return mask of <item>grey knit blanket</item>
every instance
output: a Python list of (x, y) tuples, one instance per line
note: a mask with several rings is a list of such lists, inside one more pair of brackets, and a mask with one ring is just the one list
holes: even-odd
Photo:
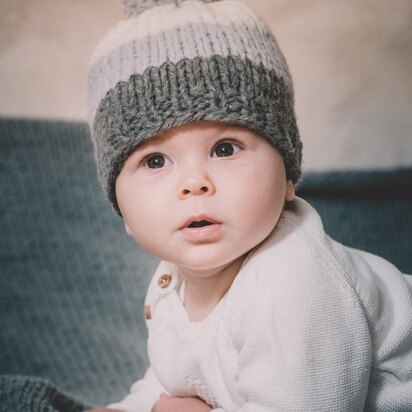
[(54, 385), (48, 381), (43, 379), (33, 377), (5, 375), (0, 375), (0, 412), (80, 412), (91, 407), (80, 401), (75, 399), (69, 395), (62, 392)]

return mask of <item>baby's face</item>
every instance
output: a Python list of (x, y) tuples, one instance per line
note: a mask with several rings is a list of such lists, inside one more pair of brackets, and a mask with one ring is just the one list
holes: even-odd
[(149, 140), (130, 155), (116, 181), (116, 193), (119, 206), (123, 216), (127, 233), (152, 255), (186, 269), (199, 270), (208, 270), (226, 265), (243, 255), (262, 241), (269, 235), (279, 218), (286, 200), (293, 200), (294, 190), (291, 182), (287, 182), (283, 158), (266, 140), (249, 130), (220, 123), (203, 121), (198, 123), (171, 129), (164, 134)]

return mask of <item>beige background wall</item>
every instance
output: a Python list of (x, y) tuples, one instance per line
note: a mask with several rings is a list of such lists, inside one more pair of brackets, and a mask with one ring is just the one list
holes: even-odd
[[(288, 61), (295, 83), (297, 116), (304, 146), (304, 168), (311, 169), (362, 167), (387, 167), (412, 164), (412, 0), (241, 0), (250, 5), (270, 24)], [(82, 120), (86, 119), (86, 73), (91, 52), (101, 36), (123, 16), (120, 0), (0, 0), (0, 115), (13, 115)]]

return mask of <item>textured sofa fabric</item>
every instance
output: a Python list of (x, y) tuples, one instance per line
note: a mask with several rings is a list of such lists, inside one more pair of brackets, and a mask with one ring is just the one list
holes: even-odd
[(146, 334), (142, 304), (149, 279), (155, 267), (155, 261), (142, 252), (124, 232), (121, 219), (112, 211), (97, 183), (93, 159), (91, 142), (88, 138), (86, 125), (38, 121), (2, 120), (0, 124), (0, 316), (0, 374), (16, 374), (38, 376), (49, 379), (60, 388), (90, 402), (101, 403), (124, 395), (133, 381), (144, 371), (146, 364)]
[[(64, 396), (72, 396), (90, 404), (104, 404), (124, 396), (132, 382), (142, 375), (147, 365), (143, 299), (156, 261), (143, 251), (125, 234), (121, 220), (112, 210), (97, 182), (91, 145), (86, 124), (41, 120), (19, 119), (0, 119), (0, 375), (14, 375), (0, 378), (0, 412), (4, 408), (6, 393), (19, 393), (29, 380), (16, 375), (42, 377), (57, 386), (51, 387), (43, 381), (33, 380), (33, 386), (47, 401), (43, 402), (44, 410), (81, 410), (82, 403), (72, 402)], [(397, 170), (306, 173), (297, 192), (317, 208), (330, 235), (343, 243), (381, 255), (395, 264), (405, 273), (412, 273), (412, 167)], [(48, 401), (53, 409), (45, 409)]]

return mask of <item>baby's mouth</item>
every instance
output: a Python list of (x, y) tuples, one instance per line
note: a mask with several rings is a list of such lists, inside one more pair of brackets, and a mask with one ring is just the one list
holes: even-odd
[(217, 221), (209, 216), (205, 215), (198, 215), (190, 217), (181, 228), (181, 230), (184, 236), (191, 241), (199, 242), (209, 241), (218, 238), (221, 230), (222, 223)]
[(194, 221), (187, 226), (189, 228), (194, 228), (208, 226), (214, 224), (211, 222), (206, 220), (202, 220), (200, 221)]
[(222, 224), (219, 222), (207, 215), (194, 215), (187, 219), (185, 223), (179, 228), (182, 229), (199, 229), (209, 226), (218, 225)]

